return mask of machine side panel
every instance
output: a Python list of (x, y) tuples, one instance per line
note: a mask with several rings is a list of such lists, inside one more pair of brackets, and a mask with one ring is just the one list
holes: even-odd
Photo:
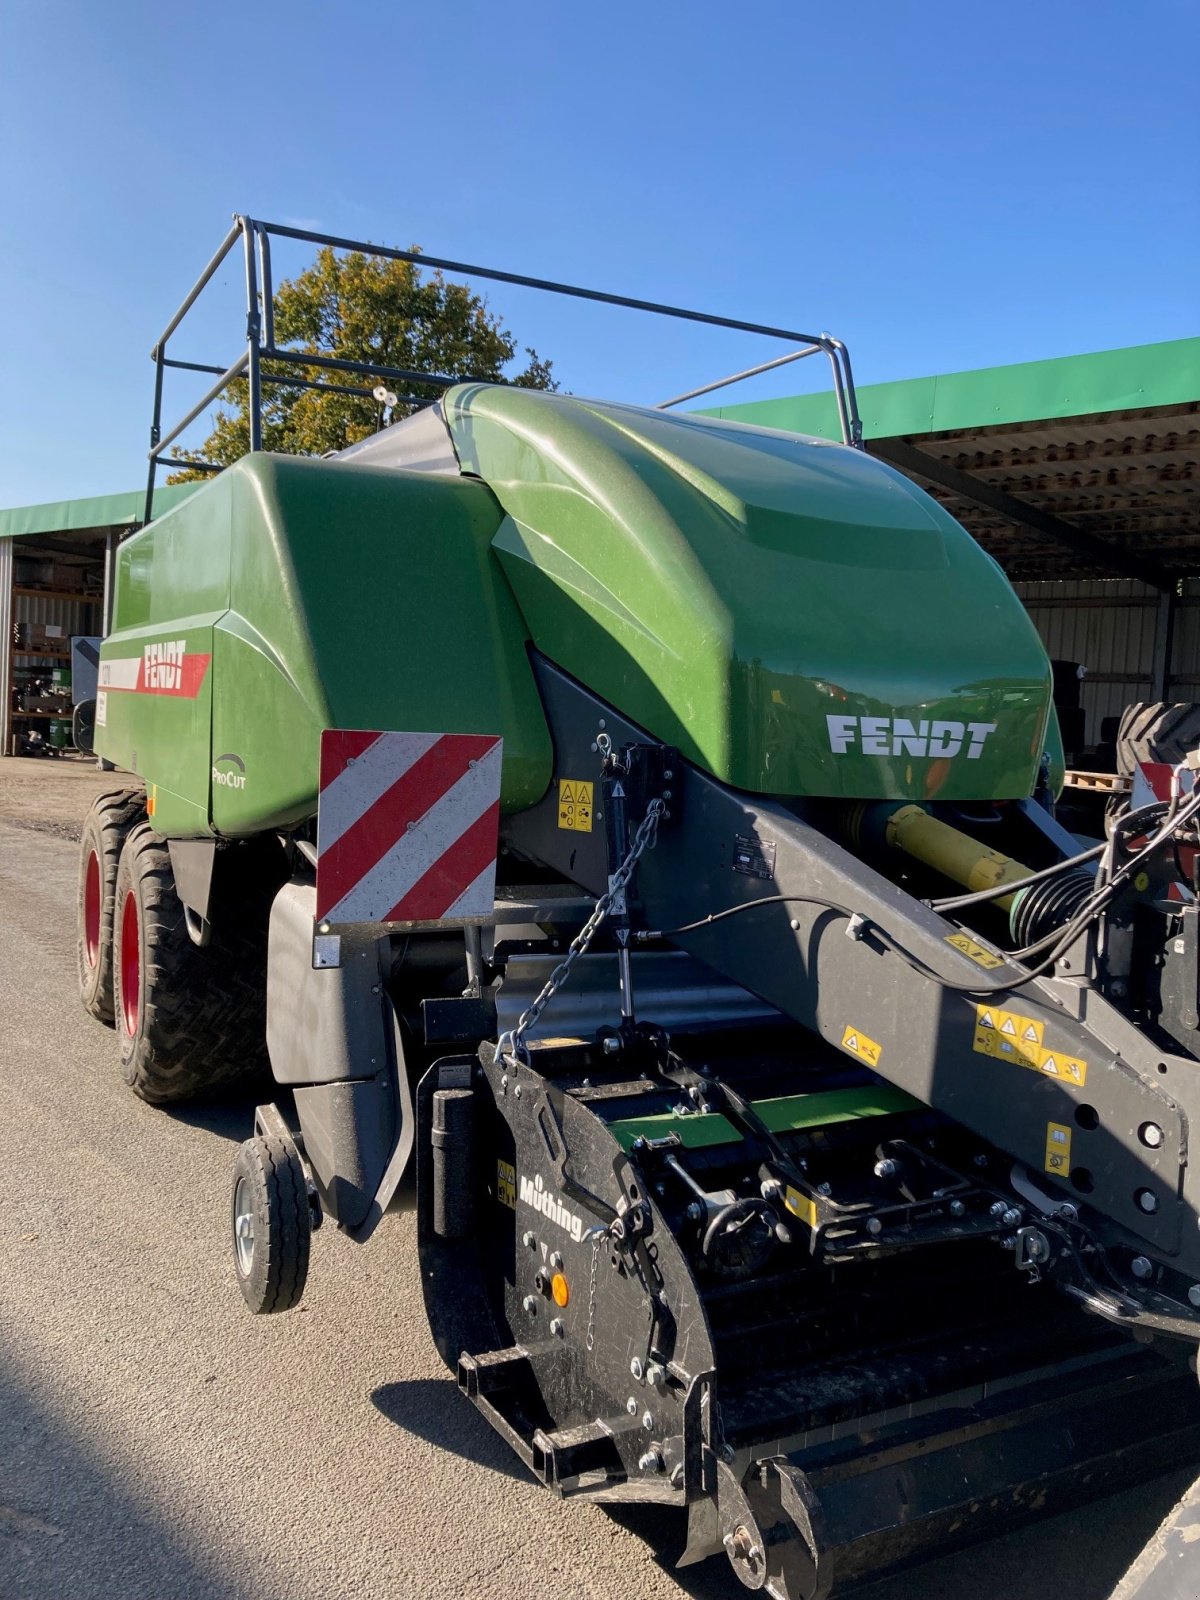
[(470, 481), (336, 463), (259, 455), (238, 464), (231, 611), (217, 629), (213, 762), (213, 816), (218, 832), (234, 835), (291, 823), (315, 812), (320, 734), (325, 727), (500, 734), (505, 739), (501, 805), (510, 810), (526, 806), (543, 794), (550, 777), (550, 742), (527, 656), (525, 626), (489, 544), (502, 517), (488, 489)]
[(232, 497), (223, 478), (123, 543), (118, 554), (112, 631), (102, 644), (98, 677), (96, 750), (118, 767), (145, 776), (158, 830), (181, 837), (203, 834), (209, 830), (209, 759), (213, 690), (213, 629), (228, 606)]

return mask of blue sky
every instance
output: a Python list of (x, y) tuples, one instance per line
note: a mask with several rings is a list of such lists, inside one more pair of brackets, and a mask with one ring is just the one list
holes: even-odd
[[(1200, 11), (1194, 0), (1010, 0), (1009, 4), (858, 0), (849, 6), (610, 0), (595, 6), (529, 0), (320, 4), (214, 0), (191, 9), (121, 0), (4, 0), (0, 54), (0, 285), (4, 357), (0, 399), (0, 506), (117, 490), (141, 483), (152, 392), (151, 344), (238, 210), (450, 256), (844, 337), (860, 383), (1183, 337), (1198, 326), (1200, 96), (1195, 87)], [(574, 392), (651, 402), (776, 351), (751, 339), (494, 288), (489, 300)], [(238, 274), (230, 269), (181, 355), (229, 362), (239, 348)], [(819, 382), (812, 363), (736, 393), (746, 400)], [(194, 398), (180, 382), (171, 405), (180, 414)]]

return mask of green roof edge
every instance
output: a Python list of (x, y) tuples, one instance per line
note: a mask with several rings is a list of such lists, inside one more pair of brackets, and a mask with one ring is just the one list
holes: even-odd
[[(141, 523), (145, 504), (145, 490), (110, 495), (45, 503), (36, 505), (0, 510), (0, 539), (97, 528), (128, 526)], [(155, 490), (154, 507), (158, 515), (170, 509), (201, 485), (194, 482), (176, 485), (165, 485)]]
[[(1186, 404), (1200, 401), (1200, 336), (1146, 345), (864, 386), (857, 391), (865, 438), (894, 438)], [(706, 409), (698, 414), (829, 438), (840, 437), (832, 393), (822, 392)]]

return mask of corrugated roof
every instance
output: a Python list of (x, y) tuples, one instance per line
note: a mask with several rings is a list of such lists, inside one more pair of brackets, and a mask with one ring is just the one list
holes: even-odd
[[(1125, 349), (864, 387), (858, 392), (867, 446), (926, 486), (1003, 565), (1013, 579), (1131, 575), (1159, 583), (1200, 572), (1200, 337)], [(715, 409), (705, 414), (828, 437), (840, 436), (830, 394), (814, 394)]]
[[(0, 538), (125, 527), (141, 523), (145, 505), (145, 490), (112, 495), (60, 501), (0, 510)], [(196, 482), (156, 488), (154, 504), (159, 515), (200, 487)]]

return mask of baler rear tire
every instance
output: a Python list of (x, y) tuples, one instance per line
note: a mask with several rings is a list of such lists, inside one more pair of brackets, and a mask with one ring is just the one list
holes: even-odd
[(145, 815), (145, 798), (140, 791), (122, 789), (105, 792), (96, 798), (84, 822), (81, 838), (79, 881), (77, 899), (77, 959), (81, 1001), (87, 1013), (110, 1026), (114, 1023), (113, 934), (116, 877), (125, 837)]
[(115, 1004), (122, 1073), (132, 1090), (150, 1104), (165, 1105), (261, 1076), (265, 1068), (265, 929), (258, 916), (240, 917), (235, 907), (215, 922), (210, 943), (201, 949), (190, 938), (175, 886), (168, 847), (146, 824), (132, 830), (122, 852), (116, 885), (114, 927)]

